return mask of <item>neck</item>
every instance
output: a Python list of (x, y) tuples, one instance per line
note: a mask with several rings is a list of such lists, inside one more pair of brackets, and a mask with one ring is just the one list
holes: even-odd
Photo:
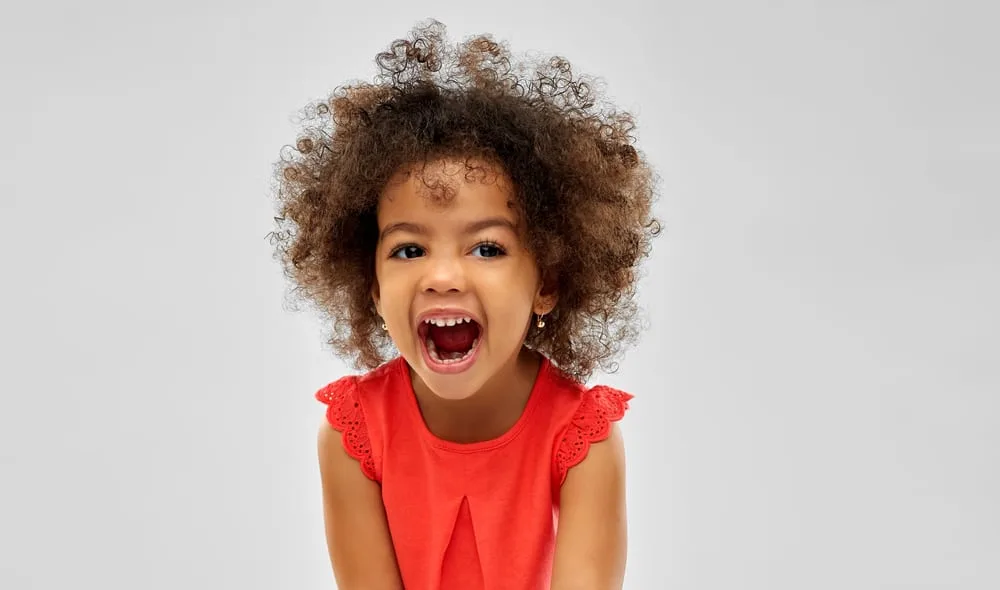
[(540, 368), (541, 356), (528, 348), (523, 348), (474, 395), (458, 400), (449, 400), (438, 397), (411, 371), (414, 390), (421, 413), (428, 429), (439, 438), (459, 443), (471, 443), (494, 439), (508, 431), (519, 419), (529, 398)]

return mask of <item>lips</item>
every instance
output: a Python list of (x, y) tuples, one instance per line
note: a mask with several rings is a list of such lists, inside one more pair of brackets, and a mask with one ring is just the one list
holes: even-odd
[[(453, 374), (465, 371), (475, 363), (481, 346), (483, 326), (474, 314), (459, 308), (441, 308), (427, 311), (419, 315), (416, 330), (425, 365), (435, 373)], [(451, 338), (439, 333), (432, 338), (432, 329), (442, 332), (461, 328), (470, 324), (474, 325), (476, 334), (471, 343), (471, 347), (463, 352), (464, 344), (457, 347), (454, 340), (455, 334), (450, 334)], [(438, 350), (435, 340), (439, 341), (442, 346), (450, 346), (453, 348)], [(469, 337), (467, 328), (465, 328), (465, 338)]]

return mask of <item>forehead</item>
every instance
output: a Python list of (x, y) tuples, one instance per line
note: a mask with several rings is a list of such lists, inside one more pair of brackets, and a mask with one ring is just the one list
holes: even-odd
[(401, 220), (442, 223), (455, 220), (465, 221), (485, 217), (505, 217), (515, 222), (514, 202), (515, 197), (510, 180), (504, 172), (496, 166), (481, 160), (448, 159), (413, 165), (403, 168), (392, 177), (380, 195), (378, 207), (379, 225)]

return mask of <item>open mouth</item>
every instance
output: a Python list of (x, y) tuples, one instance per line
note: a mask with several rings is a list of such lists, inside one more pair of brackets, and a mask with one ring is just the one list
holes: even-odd
[(457, 369), (473, 358), (478, 349), (482, 330), (481, 326), (474, 320), (468, 317), (455, 317), (451, 318), (430, 318), (423, 321), (418, 327), (418, 335), (423, 343), (428, 359), (434, 364), (442, 368)]

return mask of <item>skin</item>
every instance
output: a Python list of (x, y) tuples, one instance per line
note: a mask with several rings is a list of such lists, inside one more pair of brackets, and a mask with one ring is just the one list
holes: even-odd
[[(537, 316), (552, 311), (557, 297), (545, 289), (533, 255), (523, 246), (523, 230), (511, 205), (514, 195), (504, 174), (495, 172), (484, 177), (466, 178), (465, 162), (445, 160), (428, 164), (418, 175), (402, 169), (383, 191), (377, 213), (380, 235), (376, 255), (376, 282), (372, 291), (373, 301), (401, 355), (410, 365), (414, 392), (428, 429), (442, 439), (465, 443), (493, 439), (507, 431), (520, 418), (542, 359), (522, 345)], [(587, 457), (570, 471), (560, 493), (560, 513), (551, 589), (570, 590), (621, 588), (626, 550), (624, 452), (621, 437), (616, 426), (607, 440), (592, 445)], [(339, 434), (323, 422), (319, 438), (328, 546), (339, 588), (402, 589), (378, 484), (367, 479), (340, 445)], [(479, 357), (469, 369), (458, 374), (439, 374), (429, 369), (423, 358), (416, 320), (423, 311), (452, 306), (467, 310), (482, 323)], [(446, 183), (454, 190), (454, 198), (444, 203), (429, 197), (427, 184)]]

